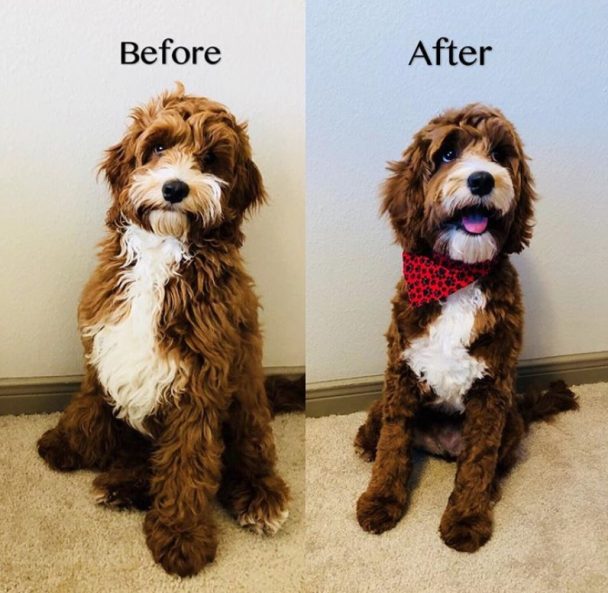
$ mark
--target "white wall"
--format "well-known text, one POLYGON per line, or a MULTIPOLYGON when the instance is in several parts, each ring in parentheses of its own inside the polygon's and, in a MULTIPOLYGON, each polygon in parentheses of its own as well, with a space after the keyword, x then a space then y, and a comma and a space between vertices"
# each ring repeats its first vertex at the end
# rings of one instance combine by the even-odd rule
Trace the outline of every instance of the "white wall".
POLYGON ((303 365, 304 357, 304 0, 213 1, 209 0, 107 0, 100 2, 19 0, 0 4, 0 35, 3 44, 0 65, 0 256, 2 261, 0 299, 0 377, 54 376, 81 373, 81 349, 76 329, 76 309, 80 291, 94 264, 95 245, 101 237, 108 196, 104 183, 95 181, 95 169, 105 148, 122 137, 129 109, 181 79, 190 93, 209 96, 227 104, 238 117, 249 120, 254 156, 264 176, 271 201, 248 226, 245 254, 262 298, 266 340, 265 364, 269 366, 303 365), (172 37, 179 45, 218 45, 224 57, 218 66, 120 66, 120 41, 132 40, 144 45, 159 45, 165 37, 172 37))
POLYGON ((442 109, 480 100, 500 107, 514 121, 527 146, 541 199, 537 209, 537 229, 530 249, 513 259, 522 276, 527 312, 524 359, 608 350, 608 195, 608 87, 608 4, 596 1, 468 2, 388 0, 379 4, 357 0, 307 0, 307 369, 310 382, 381 374, 385 363, 384 333, 390 318, 389 300, 400 273, 400 251, 393 244, 388 222, 378 219, 378 186, 385 177, 385 161, 398 158, 415 131, 442 109), (486 67, 406 66, 418 41, 433 42, 440 36, 452 37, 458 45, 493 45, 486 67))

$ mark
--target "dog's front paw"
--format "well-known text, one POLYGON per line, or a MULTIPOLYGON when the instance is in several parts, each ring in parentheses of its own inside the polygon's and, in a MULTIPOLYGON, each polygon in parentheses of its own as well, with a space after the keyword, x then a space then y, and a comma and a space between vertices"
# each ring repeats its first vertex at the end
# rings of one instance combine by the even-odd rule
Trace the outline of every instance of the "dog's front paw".
POLYGON ((230 504, 238 522, 242 526, 250 529, 259 534, 274 535, 281 527, 289 515, 287 508, 289 497, 289 489, 278 475, 274 474, 261 478, 257 478, 252 482, 243 484, 232 493, 230 504))
POLYGON ((207 522, 198 522, 193 518, 191 524, 181 524, 173 523, 165 519, 156 510, 151 510, 146 515, 144 523, 144 530, 146 537, 146 542, 153 556, 154 560, 164 568, 166 572, 184 577, 196 575, 203 567, 214 560, 217 547, 217 541, 214 526, 207 522))
POLYGON ((397 524, 402 517, 405 511, 405 504, 392 497, 383 497, 365 492, 360 497, 357 503, 357 518, 360 525, 364 530, 372 533, 379 534, 391 529, 397 524))
POLYGON ((442 517, 440 525, 440 533, 443 540, 448 546, 458 551, 471 553, 476 551, 490 539, 492 532, 492 520, 490 511, 468 513, 460 511, 449 505, 448 505, 442 517))
POLYGON ((120 470, 115 469, 100 474, 93 480, 93 493, 95 501, 98 504, 118 509, 133 508, 140 510, 148 510, 151 505, 151 497, 149 491, 149 484, 148 480, 141 476, 135 475, 128 469, 120 470))
POLYGON ((81 460, 79 455, 71 450, 62 432, 56 427, 45 432, 38 441, 37 448, 39 454, 52 469, 60 471, 72 471, 81 468, 81 460))

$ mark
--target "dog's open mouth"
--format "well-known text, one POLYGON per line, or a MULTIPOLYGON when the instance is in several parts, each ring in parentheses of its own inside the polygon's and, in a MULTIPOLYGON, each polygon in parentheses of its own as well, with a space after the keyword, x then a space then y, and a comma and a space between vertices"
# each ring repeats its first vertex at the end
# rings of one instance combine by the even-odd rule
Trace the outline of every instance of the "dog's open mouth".
POLYGON ((490 226, 493 220, 497 218, 498 214, 496 210, 489 208, 476 206, 465 208, 456 212, 446 223, 446 225, 453 226, 464 231, 469 234, 474 235, 480 235, 486 232, 490 226))

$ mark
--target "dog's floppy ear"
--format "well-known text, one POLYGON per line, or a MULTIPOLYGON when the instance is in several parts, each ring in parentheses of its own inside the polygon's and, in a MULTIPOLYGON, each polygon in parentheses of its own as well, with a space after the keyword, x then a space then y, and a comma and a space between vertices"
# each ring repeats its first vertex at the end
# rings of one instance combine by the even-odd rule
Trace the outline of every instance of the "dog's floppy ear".
POLYGON ((112 146, 106 150, 104 158, 99 167, 99 172, 104 175, 114 194, 118 194, 128 181, 129 176, 134 167, 134 155, 130 147, 130 137, 125 137, 122 141, 112 146))
POLYGON ((518 187, 519 191, 515 210, 509 233, 505 242, 504 251, 507 253, 518 253, 528 246, 532 236, 534 223, 533 217, 534 211, 534 202, 537 198, 536 194, 533 187, 533 179, 522 149, 517 162, 515 174, 518 178, 518 187))
MULTIPOLYGON (((147 127, 162 107, 162 102, 171 95, 165 93, 158 98, 153 99, 148 105, 135 107, 130 114, 130 123, 127 131, 121 141, 115 144, 105 151, 105 156, 99 167, 98 172, 104 175, 112 190, 116 196, 127 183, 129 177, 136 165, 136 145, 139 134, 147 127)), ((177 92, 183 92, 183 86, 178 86, 177 92)))
POLYGON ((234 194, 234 199, 237 206, 242 213, 261 205, 266 201, 266 195, 261 174, 259 170, 251 158, 248 158, 239 168, 234 194))
POLYGON ((266 199, 266 194, 261 174, 258 168, 252 159, 250 146, 246 130, 246 124, 239 124, 240 146, 241 144, 240 153, 237 158, 235 177, 231 193, 230 200, 231 206, 240 213, 244 214, 248 211, 265 203, 266 199))
POLYGON ((421 233, 424 222, 424 177, 428 167, 425 147, 420 139, 416 139, 404 152, 401 160, 388 163, 388 170, 392 173, 383 186, 382 190, 381 213, 389 216, 390 220, 398 241, 404 250, 409 251, 419 249, 423 240, 421 233))

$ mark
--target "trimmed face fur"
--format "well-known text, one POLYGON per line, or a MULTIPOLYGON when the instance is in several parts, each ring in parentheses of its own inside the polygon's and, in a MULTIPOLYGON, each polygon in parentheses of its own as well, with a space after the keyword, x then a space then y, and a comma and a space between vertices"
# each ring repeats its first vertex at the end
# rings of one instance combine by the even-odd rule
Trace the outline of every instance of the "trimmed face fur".
POLYGON ((512 253, 521 251, 531 239, 534 191, 522 143, 514 127, 498 109, 473 104, 458 110, 450 110, 432 120, 416 135, 400 161, 388 164, 392 175, 385 184, 382 211, 388 213, 397 238, 404 250, 416 253, 438 252, 465 263, 475 263, 490 260, 500 252, 512 253))
POLYGON ((115 226, 134 224, 154 233, 191 241, 220 233, 223 238, 232 235, 240 242, 239 226, 246 211, 264 200, 265 196, 260 173, 251 159, 251 152, 245 124, 238 124, 232 114, 222 105, 207 99, 185 95, 184 87, 179 82, 175 91, 163 94, 145 106, 135 108, 131 115, 131 123, 123 139, 108 150, 100 169, 105 174, 112 189, 113 204, 108 214, 108 224, 115 226))

